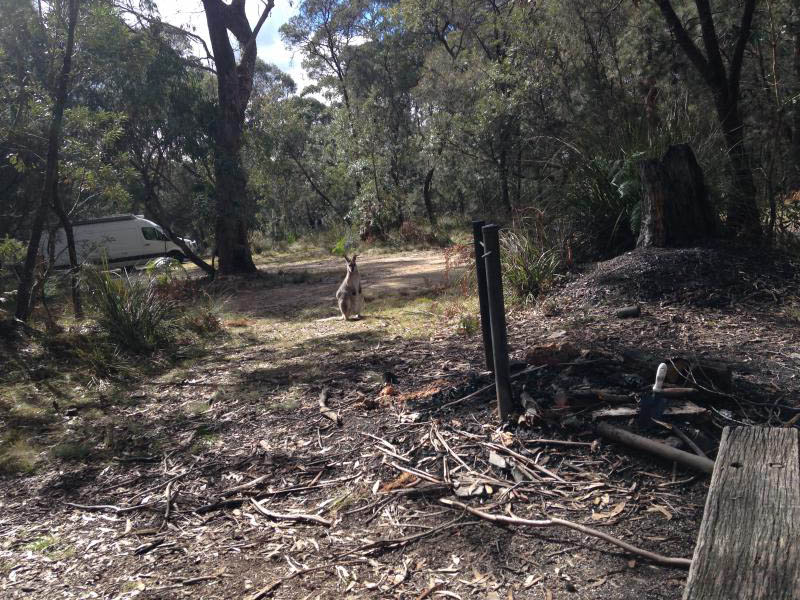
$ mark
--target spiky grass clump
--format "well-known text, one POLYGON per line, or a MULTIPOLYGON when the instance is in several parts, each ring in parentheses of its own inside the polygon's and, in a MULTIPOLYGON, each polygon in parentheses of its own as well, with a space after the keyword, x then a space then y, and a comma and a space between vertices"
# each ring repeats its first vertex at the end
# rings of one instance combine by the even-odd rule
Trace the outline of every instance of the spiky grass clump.
POLYGON ((532 238, 524 233, 511 230, 502 231, 500 240, 502 267, 504 281, 511 293, 512 299, 521 302, 532 300, 548 290, 554 282, 562 264, 559 252, 554 249, 543 247, 535 242, 532 238))
POLYGON ((157 278, 152 276, 138 276, 120 275, 107 270, 107 264, 100 267, 84 267, 84 280, 89 293, 89 300, 96 311, 98 324, 114 342, 136 353, 148 353, 169 344, 173 327, 171 321, 176 317, 178 310, 177 304, 159 292, 157 278))

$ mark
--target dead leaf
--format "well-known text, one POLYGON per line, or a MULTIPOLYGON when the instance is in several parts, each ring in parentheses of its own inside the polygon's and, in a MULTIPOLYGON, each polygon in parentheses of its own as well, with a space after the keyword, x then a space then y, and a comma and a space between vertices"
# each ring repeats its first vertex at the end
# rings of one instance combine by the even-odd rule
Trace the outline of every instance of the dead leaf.
POLYGON ((512 445, 514 441, 514 437, 513 433, 505 431, 496 432, 496 433, 492 435, 492 441, 498 442, 502 445, 507 447, 512 445))
POLYGON ((587 589, 591 589, 602 586, 602 585, 606 583, 607 579, 608 578, 604 577, 591 583, 587 586, 586 585, 587 589))
POLYGON ((624 502, 620 502, 613 507, 610 511, 606 512, 596 512, 592 514, 592 520, 598 521, 612 518, 618 515, 625 509, 626 503, 624 502))
POLYGON ((646 512, 658 512, 662 514, 668 520, 672 520, 672 516, 671 512, 667 510, 664 506, 658 505, 653 505, 648 508, 646 512))
POLYGON ((383 397, 388 396, 394 396, 398 395, 396 388, 390 384, 386 384, 380 391, 379 396, 383 397))
POLYGON ((531 587, 544 579, 544 576, 540 575, 538 576, 530 575, 524 580, 523 586, 525 589, 529 589, 531 587))
POLYGON ((380 487, 380 491, 385 493, 397 489, 405 487, 411 487, 420 482, 419 478, 407 472, 403 472, 400 476, 393 480, 384 484, 380 487))
POLYGON ((506 469, 508 466, 507 460, 492 449, 489 454, 489 463, 501 469, 506 469))

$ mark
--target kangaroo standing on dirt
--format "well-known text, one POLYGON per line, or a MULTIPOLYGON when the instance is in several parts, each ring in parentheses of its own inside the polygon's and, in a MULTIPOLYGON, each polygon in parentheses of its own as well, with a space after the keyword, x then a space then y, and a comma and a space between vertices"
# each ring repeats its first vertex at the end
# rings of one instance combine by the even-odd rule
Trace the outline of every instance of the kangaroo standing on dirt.
POLYGON ((350 259, 345 254, 344 258, 347 263, 347 273, 344 280, 337 291, 336 297, 340 311, 344 320, 349 320, 351 316, 361 317, 361 314, 364 308, 364 298, 362 292, 360 277, 356 263, 357 254, 350 259))

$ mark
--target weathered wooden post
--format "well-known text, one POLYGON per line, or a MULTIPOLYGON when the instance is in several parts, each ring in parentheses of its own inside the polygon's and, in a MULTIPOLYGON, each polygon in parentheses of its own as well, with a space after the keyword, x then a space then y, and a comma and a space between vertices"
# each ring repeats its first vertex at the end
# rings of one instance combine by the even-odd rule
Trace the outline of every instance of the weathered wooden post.
POLYGON ((480 318, 485 355, 486 367, 489 371, 494 371, 494 365, 492 345, 492 337, 490 320, 484 252, 483 235, 482 229, 485 224, 485 221, 473 221, 473 231, 477 281, 480 312, 480 318))
POLYGON ((514 405, 510 381, 505 313, 502 285, 502 279, 499 242, 499 225, 490 224, 482 228, 485 252, 485 265, 492 339, 494 369, 499 417, 503 421, 507 420, 513 411, 514 405))

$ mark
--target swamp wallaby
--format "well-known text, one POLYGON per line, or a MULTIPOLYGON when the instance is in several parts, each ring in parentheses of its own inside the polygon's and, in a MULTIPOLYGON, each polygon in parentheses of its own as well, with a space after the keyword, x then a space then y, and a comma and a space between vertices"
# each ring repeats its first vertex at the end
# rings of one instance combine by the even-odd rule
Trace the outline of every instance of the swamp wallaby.
POLYGON ((350 259, 345 254, 344 258, 347 263, 347 273, 344 280, 338 289, 336 295, 338 306, 342 314, 343 320, 348 320, 352 317, 356 317, 360 318, 364 307, 364 298, 362 292, 360 277, 356 263, 357 254, 350 259))

